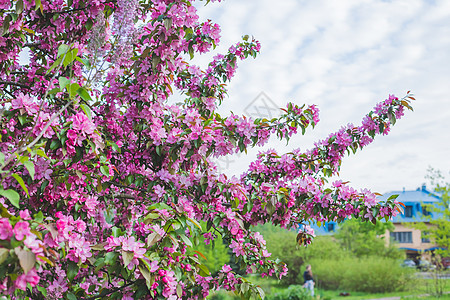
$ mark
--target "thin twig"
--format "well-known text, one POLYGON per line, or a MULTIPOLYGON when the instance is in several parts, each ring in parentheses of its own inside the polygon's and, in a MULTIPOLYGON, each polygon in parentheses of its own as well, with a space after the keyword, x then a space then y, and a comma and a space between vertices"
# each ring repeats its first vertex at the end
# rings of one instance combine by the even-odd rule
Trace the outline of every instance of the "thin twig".
POLYGON ((56 118, 57 117, 64 111, 66 110, 69 105, 73 103, 75 98, 71 100, 63 107, 56 113, 52 116, 48 122, 41 131, 39 135, 30 143, 27 145, 20 148, 10 155, 3 165, 0 167, 0 171, 1 170, 13 160, 17 153, 18 154, 19 154, 32 147, 40 140, 46 131, 51 125, 56 118))

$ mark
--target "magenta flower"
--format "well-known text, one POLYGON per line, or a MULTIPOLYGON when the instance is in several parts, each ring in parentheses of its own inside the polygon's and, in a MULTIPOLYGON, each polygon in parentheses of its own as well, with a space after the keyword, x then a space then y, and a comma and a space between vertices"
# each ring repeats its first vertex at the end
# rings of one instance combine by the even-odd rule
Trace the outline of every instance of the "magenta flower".
POLYGON ((0 239, 3 240, 9 239, 13 234, 12 227, 7 218, 1 218, 0 221, 0 239))

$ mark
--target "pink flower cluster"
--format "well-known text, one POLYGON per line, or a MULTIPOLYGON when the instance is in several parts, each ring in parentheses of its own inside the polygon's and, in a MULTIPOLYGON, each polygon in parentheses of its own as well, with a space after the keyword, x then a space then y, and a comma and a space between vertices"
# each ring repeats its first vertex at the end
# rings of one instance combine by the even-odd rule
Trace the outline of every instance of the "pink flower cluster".
MULTIPOLYGON (((291 103, 282 109, 282 115, 271 120, 241 116, 233 113, 222 116, 216 111, 227 95, 227 84, 236 73, 238 61, 259 54, 261 44, 247 35, 222 54, 215 54, 205 69, 195 65, 187 58, 213 50, 220 41, 220 27, 211 20, 201 21, 192 1, 149 1, 126 0, 62 1, 0 1, 2 26, 4 31, 0 39, 0 87, 2 91, 0 128, 1 138, 0 144, 3 197, 0 197, 0 239, 3 246, 16 252, 1 263, 0 293, 10 298, 25 298, 30 285, 33 297, 55 299, 75 295, 82 298, 115 297, 118 293, 126 300, 148 290, 142 298, 192 299, 205 298, 211 290, 223 288, 241 293, 245 281, 226 263, 213 279, 200 261, 201 253, 193 250, 197 241, 211 243, 219 236, 227 240, 232 253, 245 264, 247 272, 280 278, 287 273, 285 264, 272 259, 262 235, 252 231, 252 226, 268 222, 288 229, 310 220, 339 222, 350 216, 358 216, 364 220, 374 222, 378 219, 395 215, 398 203, 391 199, 381 203, 371 191, 353 189, 342 181, 326 184, 327 178, 338 175, 343 157, 369 145, 377 134, 387 134, 413 98, 409 94, 401 100, 391 95, 375 107, 358 126, 346 125, 307 151, 296 149, 283 155, 272 149, 262 152, 240 178, 220 174, 214 159, 266 144, 272 135, 287 141, 296 133, 304 133, 319 122, 319 109, 315 106, 301 106, 291 103), (28 65, 20 65, 19 54, 27 47, 30 58, 28 65), (174 104, 171 97, 181 93, 181 103, 174 104)), ((299 238, 309 244, 314 233, 306 226, 299 238)), ((250 285, 249 289, 255 297, 257 288, 250 285)))

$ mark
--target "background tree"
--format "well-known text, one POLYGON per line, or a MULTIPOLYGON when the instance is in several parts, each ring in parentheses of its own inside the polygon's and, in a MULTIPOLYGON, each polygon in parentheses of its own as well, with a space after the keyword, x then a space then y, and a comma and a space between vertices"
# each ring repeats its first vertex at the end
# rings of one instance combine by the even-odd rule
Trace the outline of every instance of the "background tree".
POLYGON ((443 296, 445 285, 445 277, 442 276, 445 271, 445 268, 442 263, 443 258, 450 258, 450 184, 440 170, 429 168, 426 178, 430 180, 435 193, 440 197, 440 201, 432 204, 422 204, 426 211, 431 214, 426 215, 422 214, 421 218, 425 220, 425 222, 418 222, 411 225, 415 228, 421 230, 422 238, 428 238, 434 244, 438 246, 438 249, 434 250, 432 254, 432 262, 437 268, 432 272, 434 281, 434 292, 439 296, 443 296))
MULTIPOLYGON (((202 263, 207 267, 213 276, 226 264, 230 265, 230 256, 227 249, 229 249, 220 236, 214 237, 212 233, 205 233, 205 239, 201 240, 192 250, 197 253, 200 254, 199 258, 202 263)), ((202 224, 203 229, 206 231, 206 224, 202 224)))
MULTIPOLYGON (((339 181, 327 186, 327 178, 338 174, 344 155, 366 147, 377 134, 386 134, 414 98, 409 93, 402 100, 391 95, 365 116, 361 125, 347 125, 305 152, 298 149, 286 154, 278 154, 273 149, 260 154, 240 178, 230 178, 218 172, 213 159, 266 144, 271 134, 286 142, 298 131, 303 133, 319 121, 318 110, 315 106, 288 104, 279 119, 253 119, 233 114, 221 116, 215 110, 225 99, 227 82, 233 77, 239 60, 256 56, 260 49, 260 43, 246 36, 224 54, 220 54, 203 70, 191 61, 198 54, 210 51, 219 43, 220 27, 210 20, 200 21, 192 1, 107 0, 87 1, 0 0, 0 102, 1 108, 0 139, 0 291, 7 297, 42 299, 157 298, 201 298, 218 288, 234 290, 245 298, 264 295, 262 289, 224 265, 214 278, 199 258, 200 254, 189 250, 209 233, 226 240, 241 271, 281 277, 287 273, 286 265, 269 256, 263 238, 252 229, 256 224, 269 223, 287 228, 313 220, 334 220, 339 222, 351 215, 372 222, 396 214, 397 204, 392 198, 380 203, 374 194, 366 190, 358 191, 339 181), (167 101, 175 90, 185 98, 175 106, 167 101), (29 62, 20 63, 19 54, 29 53, 29 62), (206 222, 206 230, 199 223, 206 222)), ((311 243, 311 234, 304 232, 299 240, 306 244, 311 243)))
MULTIPOLYGON (((446 181, 446 178, 441 171, 429 168, 427 178, 430 180, 436 194, 440 196, 440 201, 434 205, 430 204, 424 204, 426 211, 431 212, 435 216, 433 219, 432 215, 424 216, 423 217, 431 226, 423 228, 424 237, 429 238, 437 245, 441 248, 436 250, 436 252, 440 257, 450 257, 450 183, 446 181)), ((424 226, 422 225, 416 224, 419 226, 424 226)))
POLYGON ((402 254, 395 245, 386 246, 386 242, 383 236, 387 231, 393 231, 395 228, 391 222, 378 222, 375 224, 364 222, 358 219, 350 219, 342 223, 334 236, 344 249, 348 250, 358 257, 372 255, 376 255, 395 258, 400 258, 402 254))

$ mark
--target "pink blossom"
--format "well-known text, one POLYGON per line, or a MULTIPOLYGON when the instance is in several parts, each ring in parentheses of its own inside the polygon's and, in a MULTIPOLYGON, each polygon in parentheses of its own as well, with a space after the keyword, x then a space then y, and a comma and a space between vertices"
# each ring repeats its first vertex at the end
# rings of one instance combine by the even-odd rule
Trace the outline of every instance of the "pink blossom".
POLYGON ((24 220, 29 220, 31 219, 28 209, 24 209, 26 210, 21 210, 19 213, 20 217, 24 220))
POLYGON ((3 240, 9 239, 9 238, 13 236, 13 231, 12 227, 7 218, 1 218, 0 221, 0 239, 3 240))
POLYGON ((225 264, 224 264, 222 268, 222 272, 227 273, 231 271, 232 271, 232 269, 229 265, 225 264))
POLYGON ((80 262, 85 263, 86 259, 92 256, 90 245, 90 243, 84 239, 84 238, 79 235, 73 235, 69 241, 69 249, 67 257, 69 259, 76 262, 80 262))
POLYGON ((76 131, 84 135, 85 134, 89 135, 93 134, 96 127, 95 124, 82 112, 78 112, 73 118, 73 126, 72 128, 76 131))
POLYGON ((16 224, 13 230, 13 231, 17 240, 21 240, 26 236, 30 235, 30 231, 29 224, 30 223, 21 221, 17 223, 16 224))
POLYGON ((151 267, 149 271, 152 272, 156 272, 159 268, 158 263, 159 262, 155 260, 150 263, 150 267, 151 267))
POLYGON ((25 246, 27 246, 36 256, 41 255, 43 255, 44 247, 42 241, 38 240, 34 234, 31 235, 27 236, 25 240, 24 241, 25 246))
POLYGON ((40 279, 39 275, 37 273, 35 268, 32 268, 28 273, 19 275, 15 281, 14 283, 16 287, 17 288, 25 291, 26 289, 27 283, 29 283, 33 287, 37 285, 40 279))

